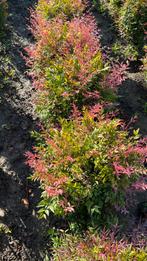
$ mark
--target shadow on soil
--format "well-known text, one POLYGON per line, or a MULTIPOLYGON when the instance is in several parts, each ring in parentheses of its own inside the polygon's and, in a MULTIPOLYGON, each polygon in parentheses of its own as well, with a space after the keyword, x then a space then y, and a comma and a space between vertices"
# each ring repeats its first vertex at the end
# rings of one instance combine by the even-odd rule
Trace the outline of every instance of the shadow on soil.
POLYGON ((28 19, 28 8, 35 3, 35 1, 19 0, 9 0, 8 33, 4 41, 8 55, 11 61, 10 68, 15 68, 15 76, 9 79, 0 90, 0 224, 2 224, 9 229, 12 233, 0 233, 0 260, 40 261, 43 260, 48 243, 49 240, 46 235, 45 230, 46 223, 37 218, 37 206, 40 196, 40 192, 38 188, 38 184, 32 182, 27 178, 31 175, 31 171, 25 163, 26 160, 24 155, 26 151, 31 150, 34 141, 32 140, 30 132, 37 129, 36 123, 32 111, 33 111, 31 103, 33 89, 30 81, 27 77, 25 63, 20 53, 23 49, 32 39, 27 27, 28 19))
POLYGON ((143 83, 137 81, 132 79, 127 79, 120 87, 118 92, 119 96, 120 109, 122 112, 122 117, 128 122, 131 118, 135 116, 136 118, 135 125, 134 123, 133 128, 139 128, 140 130, 141 135, 146 136, 147 134, 147 112, 145 112, 145 106, 147 99, 147 90, 145 86, 143 86, 143 83))
MULTIPOLYGON (((99 30, 100 28, 100 32, 101 38, 100 38, 102 46, 106 48, 111 49, 111 48, 116 41, 119 37, 119 34, 112 19, 107 10, 106 10, 103 12, 100 11, 100 5, 101 5, 99 0, 96 0, 97 3, 95 7, 92 7, 92 12, 96 20, 98 27, 99 30)), ((90 1, 92 6, 92 2, 94 1, 90 1)))
POLYGON ((38 188, 38 184, 32 183, 27 179, 31 173, 30 169, 25 165, 25 152, 31 149, 33 145, 33 141, 30 134, 31 130, 37 129, 35 122, 30 115, 24 112, 25 108, 17 108, 17 104, 13 108, 11 101, 13 100, 22 103, 15 89, 11 90, 12 94, 12 100, 11 100, 7 99, 7 94, 10 98, 10 90, 11 86, 6 86, 0 92, 1 101, 0 106, 0 184, 0 222, 7 226, 12 231, 11 235, 5 236, 0 234, 0 248, 2 259, 0 260, 9 260, 10 256, 14 260, 42 260, 40 252, 44 251, 45 243, 47 247, 46 237, 43 233, 43 222, 38 220, 36 213, 36 207, 38 203, 40 195, 40 192, 38 188))

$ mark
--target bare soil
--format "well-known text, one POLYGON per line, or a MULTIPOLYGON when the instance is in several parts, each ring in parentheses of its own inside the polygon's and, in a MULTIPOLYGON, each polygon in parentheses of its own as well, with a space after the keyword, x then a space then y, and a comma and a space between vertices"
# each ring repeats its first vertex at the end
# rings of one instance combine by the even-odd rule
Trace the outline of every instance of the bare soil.
POLYGON ((0 226, 5 228, 5 233, 0 232, 0 260, 35 261, 43 260, 48 243, 44 232, 45 224, 37 218, 36 207, 38 203, 40 195, 38 184, 32 183, 28 179, 31 173, 30 169, 26 166, 25 161, 26 160, 24 155, 26 151, 30 150, 33 145, 33 141, 31 137, 31 131, 37 128, 32 101, 34 97, 35 93, 29 78, 27 76, 25 63, 21 55, 21 51, 23 54, 23 48, 31 42, 32 38, 30 33, 27 27, 28 21, 27 19, 29 15, 28 8, 32 6, 35 1, 23 0, 8 0, 9 10, 7 30, 7 35, 3 41, 5 46, 5 54, 9 59, 7 67, 8 75, 13 69, 14 73, 13 77, 9 76, 9 79, 4 81, 4 85, 0 89, 0 226), (10 229, 10 233, 6 231, 10 229))

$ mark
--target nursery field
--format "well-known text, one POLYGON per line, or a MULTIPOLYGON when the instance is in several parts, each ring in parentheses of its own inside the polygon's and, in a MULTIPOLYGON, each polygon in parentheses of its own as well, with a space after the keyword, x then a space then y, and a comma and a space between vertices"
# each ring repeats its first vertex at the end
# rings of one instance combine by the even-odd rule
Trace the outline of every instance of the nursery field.
POLYGON ((0 157, 0 260, 23 261, 147 261, 147 109, 147 5, 146 0, 7 0, 0 0, 0 157))

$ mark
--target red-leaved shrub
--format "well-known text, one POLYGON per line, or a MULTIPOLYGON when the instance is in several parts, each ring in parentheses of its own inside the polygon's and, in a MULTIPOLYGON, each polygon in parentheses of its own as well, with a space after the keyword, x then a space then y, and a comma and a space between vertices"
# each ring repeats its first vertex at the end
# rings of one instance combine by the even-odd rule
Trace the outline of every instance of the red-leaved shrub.
POLYGON ((41 118, 46 121, 53 122, 60 117, 69 117, 72 105, 74 102, 78 107, 82 107, 85 103, 85 95, 88 93, 99 93, 99 99, 102 94, 101 90, 110 89, 115 89, 125 78, 125 72, 126 66, 122 64, 113 65, 112 67, 109 65, 104 63, 99 39, 99 35, 94 18, 90 15, 85 15, 81 17, 76 17, 70 21, 65 20, 58 16, 51 20, 47 20, 39 13, 33 11, 31 22, 32 26, 31 27, 37 42, 33 45, 26 49, 28 56, 28 63, 31 67, 31 74, 35 86, 38 90, 37 110, 41 118))
POLYGON ((56 215, 63 216, 72 213, 74 219, 78 218, 77 223, 86 223, 85 226, 89 225, 96 226, 104 223, 109 225, 114 219, 115 205, 124 208, 125 204, 125 194, 128 188, 141 177, 145 170, 142 161, 147 153, 147 147, 146 143, 137 142, 139 136, 128 137, 128 133, 122 129, 124 129, 123 123, 116 119, 110 119, 104 115, 102 106, 98 104, 91 108, 90 112, 86 111, 82 117, 76 108, 74 110, 74 118, 70 120, 61 120, 61 127, 57 129, 53 128, 45 130, 41 133, 43 140, 39 145, 35 147, 35 154, 27 154, 28 158, 27 162, 34 170, 33 178, 37 179, 41 182, 43 190, 43 200, 41 204, 43 216, 48 211, 54 212, 56 215))
POLYGON ((98 235, 90 233, 89 232, 83 236, 65 234, 59 239, 55 238, 53 242, 54 242, 53 249, 53 258, 50 260, 59 261, 81 261, 109 261, 107 260, 114 261, 140 261, 144 261, 147 259, 147 255, 146 248, 138 248, 133 246, 125 240, 117 240, 113 233, 103 231, 101 235, 98 235))

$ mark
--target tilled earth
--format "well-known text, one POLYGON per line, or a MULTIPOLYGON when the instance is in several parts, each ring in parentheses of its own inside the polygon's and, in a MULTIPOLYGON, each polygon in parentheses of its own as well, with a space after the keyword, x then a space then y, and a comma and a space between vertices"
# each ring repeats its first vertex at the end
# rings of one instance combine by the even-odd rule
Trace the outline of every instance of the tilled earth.
POLYGON ((25 159, 24 155, 26 151, 30 150, 33 144, 33 141, 30 134, 31 130, 37 129, 34 113, 34 109, 32 103, 35 94, 30 81, 26 74, 26 68, 21 53, 26 45, 28 45, 31 40, 31 35, 27 27, 28 22, 27 17, 29 16, 28 9, 35 3, 30 0, 8 0, 9 12, 6 38, 5 43, 7 55, 10 61, 8 63, 7 68, 8 80, 5 79, 3 89, 1 83, 0 94, 0 231, 0 260, 35 261, 41 261, 45 255, 45 244, 47 248, 46 237, 43 232, 44 225, 37 217, 36 212, 36 208, 39 198, 40 193, 37 188, 39 184, 33 184, 26 178, 30 176, 31 171, 25 164, 25 159), (6 233, 2 233, 2 227, 5 232, 6 233), (11 71, 13 71, 13 75, 11 77, 11 71))

